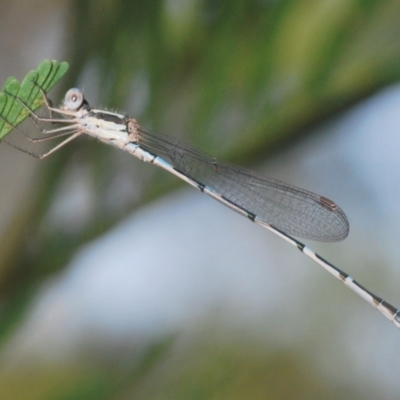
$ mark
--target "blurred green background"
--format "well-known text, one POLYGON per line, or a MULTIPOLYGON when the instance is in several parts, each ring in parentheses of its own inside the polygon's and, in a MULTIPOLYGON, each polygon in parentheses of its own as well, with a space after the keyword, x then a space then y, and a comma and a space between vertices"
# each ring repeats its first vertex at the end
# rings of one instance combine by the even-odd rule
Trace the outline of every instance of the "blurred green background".
MULTIPOLYGON (((342 114, 382 88, 398 81, 400 76, 400 2, 392 0, 229 0, 182 0, 13 1, 0 2, 2 81, 12 74, 20 79, 44 58, 68 60, 71 70, 49 97, 57 102, 68 87, 81 86, 89 102, 98 107, 123 110, 149 129, 178 137, 222 159, 255 168, 274 154, 282 154, 307 138, 315 127, 342 114)), ((138 338, 107 341, 96 336, 71 356, 50 362, 43 356, 14 358, 7 352, 0 370, 0 399, 187 399, 366 398, 365 390, 350 383, 324 379, 318 365, 308 358, 306 346, 301 350, 271 345, 241 334, 229 336, 212 317, 181 344, 179 331, 142 344, 138 338)), ((127 155, 88 139, 79 139, 41 164, 1 145, 1 179, 0 324, 1 344, 6 349, 26 319, 42 284, 58 276, 82 246, 100 237, 132 213, 180 188, 182 184, 162 171, 140 166, 127 155), (90 198, 90 210, 69 226, 52 222, 52 208, 59 199, 59 186, 68 171, 82 163, 89 172, 94 196, 90 198), (124 186, 134 189, 111 193, 122 174, 124 186)), ((378 323, 394 330, 387 321, 379 318, 378 323)), ((355 365, 351 371, 361 374, 355 365)))

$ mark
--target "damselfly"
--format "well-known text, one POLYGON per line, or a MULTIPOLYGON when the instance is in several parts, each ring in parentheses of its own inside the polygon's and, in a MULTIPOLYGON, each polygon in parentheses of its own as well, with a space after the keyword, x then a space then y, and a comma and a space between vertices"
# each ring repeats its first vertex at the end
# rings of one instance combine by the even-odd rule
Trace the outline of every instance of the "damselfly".
POLYGON ((294 246, 321 266, 382 313, 398 327, 400 327, 400 310, 361 286, 350 276, 324 259, 302 243, 295 239, 291 235, 319 241, 326 241, 330 242, 342 240, 348 235, 349 227, 348 221, 343 211, 332 201, 327 198, 273 179, 260 176, 247 169, 231 164, 223 163, 187 145, 181 141, 164 135, 156 135, 142 128, 134 119, 122 114, 92 108, 78 88, 68 90, 61 108, 55 108, 46 100, 46 106, 51 115, 46 119, 30 113, 44 137, 34 139, 21 132, 33 142, 40 142, 62 137, 68 137, 48 151, 36 157, 41 158, 46 157, 83 134, 87 134, 103 142, 128 152, 145 162, 149 162, 166 170, 235 211, 276 234, 294 246), (58 123, 59 127, 47 130, 40 127, 43 122, 58 123))

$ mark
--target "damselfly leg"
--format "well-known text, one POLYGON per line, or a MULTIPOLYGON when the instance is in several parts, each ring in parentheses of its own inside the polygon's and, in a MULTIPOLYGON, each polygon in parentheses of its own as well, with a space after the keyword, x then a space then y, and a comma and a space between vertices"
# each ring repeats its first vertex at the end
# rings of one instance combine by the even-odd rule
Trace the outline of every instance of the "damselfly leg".
POLYGON ((40 137, 33 137, 17 127, 0 115, 0 118, 6 123, 12 126, 20 134, 33 143, 41 143, 67 136, 69 137, 62 141, 47 151, 41 154, 36 154, 20 147, 20 146, 3 139, 5 143, 36 158, 43 159, 56 151, 79 136, 83 133, 81 125, 77 123, 74 112, 64 110, 60 108, 53 107, 43 90, 39 87, 40 91, 45 103, 44 106, 47 110, 50 116, 51 117, 41 117, 35 112, 23 101, 17 96, 6 92, 7 95, 12 97, 22 105, 29 113, 32 121, 37 129, 38 132, 44 136, 40 137), (67 125, 51 129, 45 129, 42 125, 47 123, 58 124, 65 124, 67 125), (54 118, 53 113, 58 116, 54 118))

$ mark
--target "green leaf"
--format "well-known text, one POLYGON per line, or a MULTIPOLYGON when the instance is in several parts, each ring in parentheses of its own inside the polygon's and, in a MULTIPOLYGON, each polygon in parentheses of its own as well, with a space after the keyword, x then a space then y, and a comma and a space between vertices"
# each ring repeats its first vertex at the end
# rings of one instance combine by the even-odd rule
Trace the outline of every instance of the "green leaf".
POLYGON ((54 86, 65 74, 68 70, 69 66, 67 62, 63 62, 59 63, 54 60, 43 60, 37 69, 28 73, 20 84, 18 80, 12 77, 8 78, 5 83, 3 89, 0 93, 0 140, 12 131, 15 127, 26 119, 30 114, 28 107, 34 112, 45 104, 45 100, 39 88, 40 88, 47 94, 54 86))
POLYGON ((29 116, 29 110, 25 107, 22 102, 28 105, 29 103, 29 98, 35 86, 34 82, 35 82, 37 78, 37 73, 34 71, 30 71, 27 75, 21 84, 15 79, 9 80, 6 82, 4 90, 8 96, 8 102, 7 106, 1 115, 7 115, 6 119, 8 122, 7 127, 12 129, 12 126, 16 126, 29 116), (21 101, 9 95, 9 93, 14 95, 18 97, 21 101))
POLYGON ((12 96, 17 96, 20 86, 19 82, 15 78, 11 77, 7 79, 7 80, 1 93, 5 96, 3 109, 1 113, 2 119, 1 123, 0 138, 1 139, 8 133, 13 129, 13 127, 8 119, 8 116, 11 110, 14 103, 15 98, 12 96))
MULTIPOLYGON (((0 115, 3 115, 3 110, 5 110, 7 103, 8 97, 4 92, 0 92, 0 115)), ((0 132, 2 132, 5 124, 7 123, 2 119, 0 119, 0 132)))

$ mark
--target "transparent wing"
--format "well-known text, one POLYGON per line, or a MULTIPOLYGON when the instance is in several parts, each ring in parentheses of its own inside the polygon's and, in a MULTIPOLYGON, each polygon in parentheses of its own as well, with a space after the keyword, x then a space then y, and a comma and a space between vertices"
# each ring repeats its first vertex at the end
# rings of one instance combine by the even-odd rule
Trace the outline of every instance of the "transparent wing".
POLYGON ((245 210, 252 213, 261 221, 292 235, 318 241, 338 241, 343 239, 349 234, 349 224, 345 214, 335 203, 324 197, 305 190, 284 183, 274 179, 258 175, 250 170, 231 164, 221 162, 187 145, 181 141, 164 135, 156 135, 139 128, 139 143, 144 149, 164 158, 180 172, 198 182, 209 187, 224 198, 245 210))

